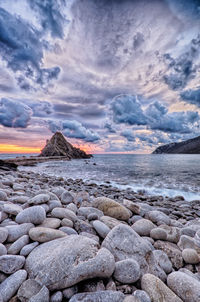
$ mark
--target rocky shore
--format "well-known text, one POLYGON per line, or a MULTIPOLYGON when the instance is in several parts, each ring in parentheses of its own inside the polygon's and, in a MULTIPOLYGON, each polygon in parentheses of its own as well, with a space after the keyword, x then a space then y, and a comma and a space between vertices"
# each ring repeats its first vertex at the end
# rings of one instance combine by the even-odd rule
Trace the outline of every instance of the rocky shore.
POLYGON ((189 203, 180 196, 172 199, 159 196, 149 196, 135 193, 128 189, 123 191, 113 187, 109 184, 97 186, 93 183, 85 183, 80 179, 76 180, 59 178, 36 174, 30 172, 8 171, 0 171, 0 302, 59 302, 64 301, 79 302, 200 302, 200 199, 189 203))

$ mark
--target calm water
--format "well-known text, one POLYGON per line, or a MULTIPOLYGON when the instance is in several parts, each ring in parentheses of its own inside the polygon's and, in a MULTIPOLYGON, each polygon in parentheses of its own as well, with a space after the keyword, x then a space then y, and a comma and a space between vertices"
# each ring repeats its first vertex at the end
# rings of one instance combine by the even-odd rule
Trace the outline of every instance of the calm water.
POLYGON ((50 175, 62 176, 66 178, 81 178, 85 180, 95 182, 99 184, 109 181, 111 184, 120 188, 125 188, 130 187, 136 191, 144 191, 151 195, 154 194, 174 197, 175 196, 180 195, 184 196, 186 200, 200 199, 200 155, 94 155, 94 158, 87 160, 78 160, 42 163, 35 167, 22 167, 21 170, 31 170, 35 172, 44 173, 50 175))

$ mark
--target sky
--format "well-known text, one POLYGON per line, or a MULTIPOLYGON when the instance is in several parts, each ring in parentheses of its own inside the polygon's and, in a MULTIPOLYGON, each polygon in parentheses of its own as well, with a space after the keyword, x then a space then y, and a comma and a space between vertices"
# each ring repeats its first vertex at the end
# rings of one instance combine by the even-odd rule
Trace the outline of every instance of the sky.
POLYGON ((57 131, 61 131, 71 143, 91 153, 151 153, 157 146, 200 136, 200 0, 194 0, 68 0, 0 0, 0 152, 39 152, 49 138, 57 131))

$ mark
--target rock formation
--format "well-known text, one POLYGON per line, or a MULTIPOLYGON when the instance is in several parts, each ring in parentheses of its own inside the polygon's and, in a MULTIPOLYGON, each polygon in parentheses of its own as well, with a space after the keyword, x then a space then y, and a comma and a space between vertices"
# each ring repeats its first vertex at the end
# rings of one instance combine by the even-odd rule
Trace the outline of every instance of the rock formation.
POLYGON ((79 158, 89 158, 93 156, 89 154, 87 154, 82 150, 71 145, 65 138, 61 132, 56 132, 49 141, 48 139, 45 147, 44 147, 39 156, 42 157, 62 156, 66 156, 70 159, 79 158))
POLYGON ((154 151, 153 150, 153 154, 160 154, 164 153, 179 154, 200 154, 200 136, 191 139, 178 143, 177 142, 164 145, 159 147, 154 151))

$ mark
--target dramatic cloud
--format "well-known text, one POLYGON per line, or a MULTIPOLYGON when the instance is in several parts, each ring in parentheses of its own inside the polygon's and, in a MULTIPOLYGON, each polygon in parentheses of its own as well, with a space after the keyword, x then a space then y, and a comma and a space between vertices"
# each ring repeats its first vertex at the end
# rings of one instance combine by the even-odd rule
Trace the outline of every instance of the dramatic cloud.
POLYGON ((128 141, 132 142, 135 141, 135 137, 132 130, 128 129, 124 129, 126 130, 122 131, 121 135, 125 137, 128 141))
POLYGON ((199 107, 200 107, 200 88, 198 89, 192 90, 192 89, 181 92, 181 94, 180 95, 183 100, 188 102, 189 103, 193 104, 199 107))
POLYGON ((73 121, 68 120, 62 121, 64 122, 50 120, 49 122, 48 120, 49 125, 49 129, 54 133, 57 131, 62 131, 64 135, 70 138, 74 138, 83 140, 87 142, 97 142, 100 138, 100 136, 95 132, 91 130, 87 129, 81 123, 77 121, 71 120, 73 121))
POLYGON ((28 125, 30 121, 32 114, 32 110, 26 105, 17 101, 3 98, 0 101, 0 124, 6 127, 10 127, 17 128, 17 127, 22 128, 26 128, 28 125))

